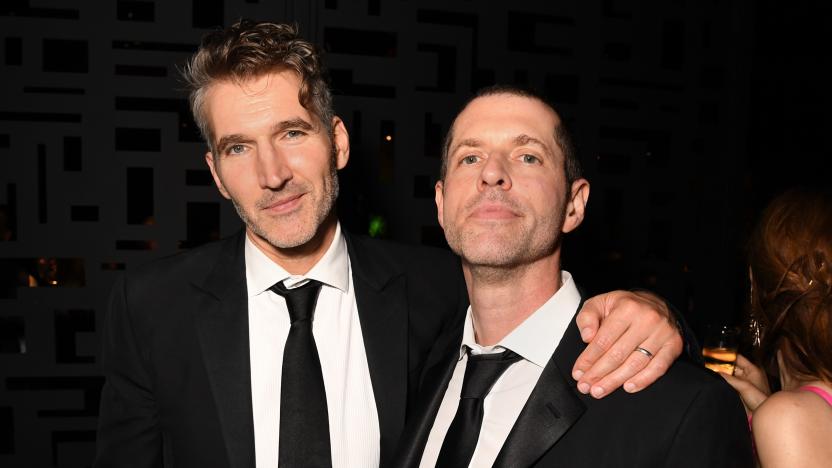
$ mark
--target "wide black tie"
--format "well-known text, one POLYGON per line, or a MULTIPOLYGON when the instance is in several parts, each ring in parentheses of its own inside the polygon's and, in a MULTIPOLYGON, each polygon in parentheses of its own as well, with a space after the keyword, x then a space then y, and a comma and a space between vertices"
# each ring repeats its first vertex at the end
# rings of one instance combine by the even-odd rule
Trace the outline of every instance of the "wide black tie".
POLYGON ((319 357, 312 331, 312 319, 321 283, 310 279, 305 285, 288 290, 280 281, 270 289, 285 298, 291 321, 291 326, 284 349, 281 386, 279 440, 279 468, 311 467, 331 467, 331 455, 326 395, 319 357))
POLYGON ((501 353, 472 355, 469 348, 468 356, 458 409, 444 440, 438 458, 436 468, 455 468, 468 467, 479 437, 483 416, 483 401, 496 381, 508 367, 522 358, 508 349, 501 353))

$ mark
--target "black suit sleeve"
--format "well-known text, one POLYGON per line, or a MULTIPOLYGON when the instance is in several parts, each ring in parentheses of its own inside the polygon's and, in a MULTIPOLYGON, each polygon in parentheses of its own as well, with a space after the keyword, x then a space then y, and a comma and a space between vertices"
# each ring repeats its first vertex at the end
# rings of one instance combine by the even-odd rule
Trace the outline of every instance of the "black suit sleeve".
POLYGON ((103 329, 102 358, 106 380, 102 391, 98 427, 95 467, 162 467, 162 439, 159 426, 158 413, 153 394, 151 376, 141 353, 141 345, 136 338, 127 304, 126 280, 122 277, 116 284, 111 295, 103 329))
POLYGON ((703 387, 687 409, 673 441, 665 466, 680 467, 696 467, 725 468, 746 467, 751 468, 755 466, 750 433, 742 405, 734 391, 723 382, 715 381, 703 387))

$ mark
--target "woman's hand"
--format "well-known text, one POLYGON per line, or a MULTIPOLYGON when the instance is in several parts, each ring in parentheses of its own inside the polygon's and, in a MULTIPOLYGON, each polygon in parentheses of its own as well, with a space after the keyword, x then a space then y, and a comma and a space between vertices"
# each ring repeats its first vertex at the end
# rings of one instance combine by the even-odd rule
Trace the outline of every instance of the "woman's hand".
POLYGON ((771 393, 765 373, 743 356, 738 354, 733 375, 719 372, 721 376, 739 393, 747 414, 752 413, 771 393))

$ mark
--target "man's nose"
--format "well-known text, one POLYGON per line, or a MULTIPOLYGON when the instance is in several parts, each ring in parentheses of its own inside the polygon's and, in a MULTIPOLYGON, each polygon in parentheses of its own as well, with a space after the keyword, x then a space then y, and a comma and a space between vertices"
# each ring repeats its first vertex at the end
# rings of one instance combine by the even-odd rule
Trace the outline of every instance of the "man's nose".
POLYGON ((486 161, 482 168, 479 187, 481 191, 488 187, 499 188, 503 190, 509 190, 511 187, 511 178, 507 159, 501 155, 491 155, 486 161))
POLYGON ((287 155, 281 150, 270 144, 265 146, 263 150, 259 151, 257 161, 258 181, 261 187, 275 190, 283 187, 293 176, 292 170, 288 163, 287 155))

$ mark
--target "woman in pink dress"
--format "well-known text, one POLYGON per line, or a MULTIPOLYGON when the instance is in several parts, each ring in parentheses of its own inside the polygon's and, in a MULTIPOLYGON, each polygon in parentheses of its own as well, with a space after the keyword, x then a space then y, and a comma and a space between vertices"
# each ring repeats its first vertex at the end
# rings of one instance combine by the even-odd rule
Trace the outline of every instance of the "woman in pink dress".
POLYGON ((724 378, 739 392, 748 413, 760 464, 764 467, 832 467, 832 196, 827 192, 812 190, 792 190, 781 195, 771 202, 762 215, 750 241, 751 318, 758 328, 757 367, 744 357, 739 356, 733 376, 724 374, 724 378), (782 391, 770 394, 766 373, 780 380, 782 391))

